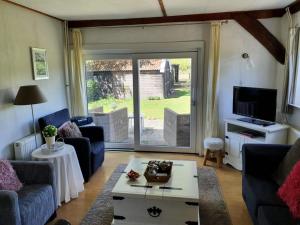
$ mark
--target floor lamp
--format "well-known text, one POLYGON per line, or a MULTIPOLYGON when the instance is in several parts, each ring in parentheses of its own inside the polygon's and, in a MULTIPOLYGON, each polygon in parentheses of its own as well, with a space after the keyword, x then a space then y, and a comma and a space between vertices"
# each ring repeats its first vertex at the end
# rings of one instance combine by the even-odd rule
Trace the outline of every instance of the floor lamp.
POLYGON ((17 95, 14 102, 14 105, 31 105, 32 118, 34 134, 35 136, 35 143, 37 149, 37 138, 36 133, 35 120, 33 106, 34 104, 38 104, 43 103, 47 101, 46 99, 37 85, 28 85, 26 86, 21 86, 18 91, 17 95))

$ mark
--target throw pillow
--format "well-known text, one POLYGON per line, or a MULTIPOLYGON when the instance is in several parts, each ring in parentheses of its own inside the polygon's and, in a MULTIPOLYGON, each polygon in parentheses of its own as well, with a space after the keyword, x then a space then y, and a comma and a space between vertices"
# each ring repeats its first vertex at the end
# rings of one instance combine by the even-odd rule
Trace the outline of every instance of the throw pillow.
POLYGON ((286 155, 279 165, 279 166, 275 172, 273 177, 279 186, 281 186, 297 161, 300 160, 300 137, 291 148, 286 155))
POLYGON ((66 122, 62 125, 62 126, 58 128, 58 133, 60 137, 67 138, 71 138, 82 137, 82 135, 78 127, 75 123, 73 123, 70 121, 66 122))
POLYGON ((277 193, 280 198, 287 204, 294 218, 300 218, 300 161, 298 161, 295 165, 292 170, 283 184, 279 189, 277 193))
POLYGON ((23 186, 18 177, 12 166, 8 160, 0 160, 0 190, 19 191, 22 187, 23 186))

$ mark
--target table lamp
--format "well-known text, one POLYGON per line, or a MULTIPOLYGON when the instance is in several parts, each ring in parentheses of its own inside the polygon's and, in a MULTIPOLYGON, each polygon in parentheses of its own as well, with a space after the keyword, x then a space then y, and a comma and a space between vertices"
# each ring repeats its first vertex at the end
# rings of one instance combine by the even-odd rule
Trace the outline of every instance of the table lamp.
POLYGON ((17 95, 14 102, 14 105, 31 105, 32 116, 33 128, 34 131, 36 148, 37 148, 37 138, 36 133, 35 120, 33 106, 34 104, 38 104, 46 102, 47 100, 44 96, 41 91, 37 85, 28 85, 26 86, 21 86, 18 91, 17 95))

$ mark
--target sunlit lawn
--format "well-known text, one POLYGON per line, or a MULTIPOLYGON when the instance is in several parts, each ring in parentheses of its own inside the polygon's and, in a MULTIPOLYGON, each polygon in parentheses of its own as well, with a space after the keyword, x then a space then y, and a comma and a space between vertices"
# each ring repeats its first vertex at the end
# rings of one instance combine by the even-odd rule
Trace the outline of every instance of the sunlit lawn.
MULTIPOLYGON (((156 100, 142 99, 140 105, 141 103, 141 112, 146 119, 163 119, 164 113, 164 108, 168 108, 178 113, 183 114, 190 113, 190 92, 186 89, 175 90, 177 91, 174 97, 165 99, 156 100)), ((109 98, 107 99, 103 99, 93 102, 89 103, 89 110, 102 106, 104 112, 109 112, 113 110, 113 108, 118 109, 125 107, 127 107, 129 113, 133 113, 133 98, 125 99, 121 99, 109 98)))

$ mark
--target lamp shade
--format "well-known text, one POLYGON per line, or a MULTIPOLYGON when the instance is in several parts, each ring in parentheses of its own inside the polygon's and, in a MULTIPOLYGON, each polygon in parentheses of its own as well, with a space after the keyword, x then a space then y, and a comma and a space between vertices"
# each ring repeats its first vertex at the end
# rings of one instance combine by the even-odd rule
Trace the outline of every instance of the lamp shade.
POLYGON ((14 102, 15 105, 30 105, 42 103, 46 102, 47 100, 44 96, 41 91, 37 85, 28 85, 26 86, 21 86, 18 91, 17 95, 14 102))

